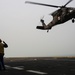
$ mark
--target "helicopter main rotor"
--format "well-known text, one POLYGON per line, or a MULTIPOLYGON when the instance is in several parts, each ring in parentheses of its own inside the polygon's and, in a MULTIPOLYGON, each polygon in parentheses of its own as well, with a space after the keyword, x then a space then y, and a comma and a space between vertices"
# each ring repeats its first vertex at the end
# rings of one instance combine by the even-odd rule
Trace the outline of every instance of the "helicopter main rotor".
POLYGON ((65 5, 67 5, 72 1, 74 0, 70 0, 63 6, 52 5, 40 3, 28 1, 24 2, 27 3, 32 4, 45 6, 57 8, 63 8, 67 6, 65 5))

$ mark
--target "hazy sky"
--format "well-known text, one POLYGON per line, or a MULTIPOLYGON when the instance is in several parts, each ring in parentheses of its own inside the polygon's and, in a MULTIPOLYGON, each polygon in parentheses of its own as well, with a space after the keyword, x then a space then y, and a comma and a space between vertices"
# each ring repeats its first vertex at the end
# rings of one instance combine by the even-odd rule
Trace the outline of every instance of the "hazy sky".
MULTIPOLYGON (((42 56, 42 57, 49 56, 75 56, 75 23, 73 24, 71 20, 63 24, 53 27, 49 32, 48 34, 47 31, 37 30, 36 27, 37 25, 41 25, 40 20, 44 15, 44 19, 46 23, 46 24, 50 22, 52 20, 52 16, 50 15, 49 14, 58 9, 56 8, 48 7, 35 5, 27 4, 25 4, 25 1, 27 0, 0 0, 0 38, 5 41, 8 45, 9 46, 6 50, 5 48, 5 57, 31 57, 35 56, 33 57, 39 56, 37 57, 42 56)), ((51 4, 60 5, 64 5, 68 0, 28 0, 31 1, 44 3, 51 4)), ((73 0, 70 4, 66 5, 70 7, 75 7, 75 0, 73 0)))

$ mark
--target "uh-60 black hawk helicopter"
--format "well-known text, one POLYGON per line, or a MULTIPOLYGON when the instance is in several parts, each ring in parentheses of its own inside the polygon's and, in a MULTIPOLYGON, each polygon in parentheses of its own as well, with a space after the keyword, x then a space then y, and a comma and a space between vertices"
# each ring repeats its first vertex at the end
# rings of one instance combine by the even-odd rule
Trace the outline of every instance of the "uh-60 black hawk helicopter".
POLYGON ((57 8, 61 8, 55 11, 51 14, 53 16, 53 20, 47 25, 45 24, 43 19, 40 20, 42 24, 42 26, 38 26, 35 28, 43 30, 47 30, 47 33, 53 26, 67 22, 68 20, 72 20, 72 24, 73 23, 75 22, 74 18, 75 20, 75 8, 71 7, 66 7, 66 5, 67 5, 72 1, 74 0, 69 0, 65 5, 61 6, 52 5, 40 3, 28 1, 24 2, 26 3, 33 4, 45 6, 57 8))

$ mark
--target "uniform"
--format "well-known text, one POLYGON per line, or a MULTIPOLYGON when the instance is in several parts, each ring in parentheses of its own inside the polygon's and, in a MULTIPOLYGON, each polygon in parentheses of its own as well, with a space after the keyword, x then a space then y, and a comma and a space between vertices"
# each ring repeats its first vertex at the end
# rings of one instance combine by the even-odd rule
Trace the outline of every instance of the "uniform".
POLYGON ((0 40, 0 70, 3 70, 1 69, 5 70, 4 61, 3 57, 4 55, 4 48, 7 48, 8 46, 3 40, 3 44, 1 38, 0 40))

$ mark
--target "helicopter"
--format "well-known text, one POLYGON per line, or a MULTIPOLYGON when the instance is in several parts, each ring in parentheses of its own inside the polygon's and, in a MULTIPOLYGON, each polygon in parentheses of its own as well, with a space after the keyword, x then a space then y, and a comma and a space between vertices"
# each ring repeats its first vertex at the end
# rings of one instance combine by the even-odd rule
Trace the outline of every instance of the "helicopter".
POLYGON ((71 7, 66 7, 69 3, 73 1, 74 0, 69 0, 66 4, 62 6, 52 5, 40 3, 28 1, 24 2, 26 3, 38 5, 47 6, 49 7, 60 8, 58 9, 52 13, 50 14, 53 16, 53 20, 49 23, 48 22, 47 26, 42 18, 40 21, 42 24, 42 26, 38 26, 35 28, 43 30, 47 30, 47 33, 51 28, 52 30, 52 27, 66 22, 70 20, 72 20, 72 24, 73 23, 75 22, 75 8, 71 7))

